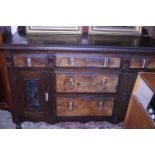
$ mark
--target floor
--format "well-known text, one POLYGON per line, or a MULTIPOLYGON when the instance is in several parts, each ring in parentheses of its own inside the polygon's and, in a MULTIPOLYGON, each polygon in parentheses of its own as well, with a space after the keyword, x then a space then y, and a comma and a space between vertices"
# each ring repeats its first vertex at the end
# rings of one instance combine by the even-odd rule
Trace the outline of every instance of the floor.
MULTIPOLYGON (((44 122, 32 123, 34 122, 23 122, 22 124, 22 128, 25 129, 121 129, 123 125, 123 123, 121 122, 117 124, 112 124, 108 122, 95 122, 91 121, 91 122, 84 123, 76 122, 61 122, 53 124, 51 124, 44 122)), ((0 129, 15 129, 15 125, 12 121, 10 112, 4 110, 0 110, 0 129)))

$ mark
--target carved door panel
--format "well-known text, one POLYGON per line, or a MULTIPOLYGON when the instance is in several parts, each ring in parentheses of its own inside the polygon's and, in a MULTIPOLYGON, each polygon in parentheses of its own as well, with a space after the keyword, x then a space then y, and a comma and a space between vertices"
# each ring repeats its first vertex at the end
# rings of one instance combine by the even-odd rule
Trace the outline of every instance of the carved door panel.
POLYGON ((27 119, 35 120, 36 119, 43 120, 47 120, 48 116, 48 93, 48 87, 47 89, 48 81, 48 75, 46 71, 17 71, 16 76, 17 89, 18 95, 17 93, 18 102, 20 109, 21 116, 27 119))

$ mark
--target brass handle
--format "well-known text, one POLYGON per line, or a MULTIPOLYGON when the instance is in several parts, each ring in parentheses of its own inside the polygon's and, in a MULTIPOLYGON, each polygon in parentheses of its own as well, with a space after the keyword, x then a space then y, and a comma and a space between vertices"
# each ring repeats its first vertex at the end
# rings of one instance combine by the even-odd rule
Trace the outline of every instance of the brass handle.
POLYGON ((71 67, 75 67, 74 66, 75 59, 74 58, 70 58, 69 62, 69 66, 71 67))
POLYGON ((109 62, 109 58, 105 57, 104 60, 104 67, 107 67, 109 62))
POLYGON ((107 79, 103 79, 101 82, 101 88, 104 89, 105 87, 106 81, 107 83, 107 79))
POLYGON ((69 81, 69 85, 70 89, 73 89, 74 87, 74 82, 73 78, 70 78, 69 81))
POLYGON ((68 106, 68 110, 71 111, 73 110, 73 102, 71 101, 69 101, 68 106))
POLYGON ((146 59, 145 58, 143 59, 142 68, 145 68, 146 64, 146 59))
POLYGON ((26 61, 27 67, 31 67, 32 66, 31 62, 31 58, 27 58, 26 61))
POLYGON ((99 101, 98 110, 101 111, 103 110, 103 101, 99 101))

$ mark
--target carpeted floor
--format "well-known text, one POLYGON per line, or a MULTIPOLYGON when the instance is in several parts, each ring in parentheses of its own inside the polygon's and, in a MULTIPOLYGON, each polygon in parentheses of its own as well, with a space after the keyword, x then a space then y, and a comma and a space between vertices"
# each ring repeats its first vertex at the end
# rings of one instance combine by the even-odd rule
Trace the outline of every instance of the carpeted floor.
MULTIPOLYGON (((32 123, 34 122, 23 122, 22 124, 22 128, 25 129, 121 129, 123 125, 123 123, 121 122, 117 124, 112 124, 108 122, 95 122, 91 121, 91 122, 84 123, 76 122, 61 122, 53 124, 51 124, 44 122, 32 123)), ((0 129, 15 129, 15 125, 12 121, 10 112, 4 110, 0 110, 0 129)))

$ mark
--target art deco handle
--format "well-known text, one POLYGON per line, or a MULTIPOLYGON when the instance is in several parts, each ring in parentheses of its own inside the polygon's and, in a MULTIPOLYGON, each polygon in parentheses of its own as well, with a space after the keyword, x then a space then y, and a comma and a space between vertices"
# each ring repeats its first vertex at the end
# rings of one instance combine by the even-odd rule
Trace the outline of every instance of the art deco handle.
POLYGON ((107 79, 103 79, 101 82, 101 88, 104 89, 105 87, 106 81, 107 83, 107 79))
POLYGON ((142 68, 145 68, 146 64, 146 59, 145 58, 143 59, 142 68))
POLYGON ((74 58, 70 58, 69 61, 69 66, 72 67, 74 66, 75 59, 74 58))
POLYGON ((109 58, 107 57, 105 57, 104 60, 104 67, 107 67, 109 62, 109 58))
POLYGON ((101 111, 103 110, 103 101, 99 101, 98 110, 101 111))
POLYGON ((47 91, 45 94, 45 101, 48 102, 49 100, 49 95, 47 91))
POLYGON ((68 110, 71 111, 73 110, 73 102, 71 101, 69 101, 68 106, 68 110))
POLYGON ((70 89, 73 89, 74 87, 74 82, 73 78, 70 78, 69 81, 69 85, 70 89))
POLYGON ((31 67, 32 66, 31 62, 31 58, 27 58, 26 61, 27 67, 31 67))

